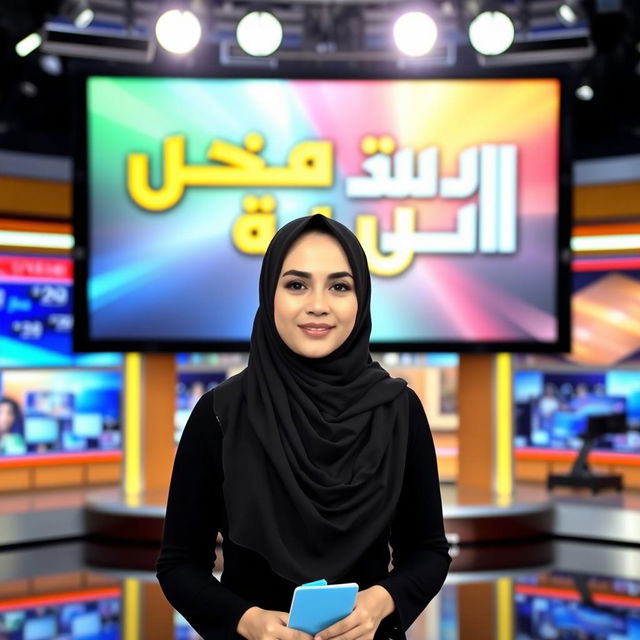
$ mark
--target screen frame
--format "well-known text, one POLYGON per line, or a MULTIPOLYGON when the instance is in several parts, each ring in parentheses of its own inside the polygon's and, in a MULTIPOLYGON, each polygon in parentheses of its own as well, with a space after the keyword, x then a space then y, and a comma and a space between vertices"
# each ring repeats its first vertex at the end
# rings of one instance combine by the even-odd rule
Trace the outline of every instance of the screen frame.
POLYGON ((90 77, 113 77, 215 79, 346 80, 413 80, 552 79, 559 82, 560 94, 558 157, 558 214, 556 228, 556 306, 557 338, 551 342, 497 341, 472 342, 454 341, 388 342, 370 341, 370 352, 536 353, 565 353, 571 351, 571 328, 570 324, 571 286, 570 282, 572 257, 570 245, 572 210, 572 174, 569 106, 571 99, 568 72, 514 74, 512 70, 480 69, 465 73, 457 73, 452 70, 430 70, 428 75, 403 70, 393 75, 372 71, 359 73, 352 69, 348 75, 323 72, 296 74, 260 68, 258 72, 251 69, 216 69, 216 74, 191 72, 187 75, 171 70, 164 69, 159 74, 155 68, 137 68, 125 71, 85 69, 77 74, 73 101, 76 126, 74 133, 74 248, 73 252, 74 268, 73 307, 74 311, 73 350, 78 353, 111 352, 173 353, 180 352, 250 352, 250 341, 213 341, 162 339, 145 340, 135 339, 97 339, 90 336, 89 325, 90 318, 87 291, 89 283, 88 269, 91 252, 89 237, 89 212, 87 123, 87 84, 90 77))

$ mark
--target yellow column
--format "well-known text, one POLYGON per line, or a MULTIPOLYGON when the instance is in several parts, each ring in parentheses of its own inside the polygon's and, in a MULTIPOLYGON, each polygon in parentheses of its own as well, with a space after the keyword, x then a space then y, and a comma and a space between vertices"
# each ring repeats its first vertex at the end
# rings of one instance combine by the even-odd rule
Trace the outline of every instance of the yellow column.
POLYGON ((515 637, 514 620, 514 612, 513 579, 506 577, 497 579, 495 587, 496 591, 496 615, 497 627, 496 640, 511 640, 515 637))
POLYGON ((169 483, 174 451, 174 426, 176 371, 174 354, 150 354, 126 353, 124 365, 124 446, 123 489, 127 500, 131 503, 141 500, 144 494, 166 491, 169 483))
POLYGON ((138 580, 134 578, 126 578, 123 583, 123 595, 122 599, 123 607, 122 617, 123 621, 123 640, 139 640, 140 636, 140 584, 138 580))

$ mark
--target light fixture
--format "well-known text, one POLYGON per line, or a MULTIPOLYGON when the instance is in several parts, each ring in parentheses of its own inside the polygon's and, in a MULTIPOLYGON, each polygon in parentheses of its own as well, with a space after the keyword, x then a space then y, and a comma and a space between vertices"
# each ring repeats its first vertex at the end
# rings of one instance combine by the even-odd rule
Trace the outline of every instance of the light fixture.
POLYGON ((475 17, 470 24, 468 32, 470 42, 473 48, 479 53, 486 56, 495 56, 505 52, 513 43, 515 36, 515 28, 513 22, 508 15, 500 11, 484 11, 475 17))
POLYGON ((65 57, 87 58, 141 64, 150 62, 155 54, 156 46, 156 39, 145 36, 114 33, 114 29, 92 29, 79 30, 70 25, 48 22, 43 27, 42 53, 65 57))
POLYGON ((558 18, 565 26, 570 27, 574 26, 578 21, 579 17, 578 13, 576 0, 567 0, 562 2, 556 11, 558 18))
POLYGON ((393 34, 396 46, 405 55, 414 57, 423 56, 430 52, 436 43, 438 32, 437 26, 434 20, 426 13, 419 11, 410 11, 400 16, 396 21, 393 28, 393 34))
POLYGON ((25 57, 35 50, 40 46, 42 42, 42 38, 40 34, 34 32, 24 38, 15 45, 15 50, 17 54, 21 57, 25 57))
POLYGON ((591 85, 587 83, 583 83, 576 89, 575 94, 577 98, 583 101, 589 101, 593 99, 594 95, 594 91, 591 85))
POLYGON ((261 57, 272 55, 281 45, 283 37, 283 28, 278 18, 268 11, 252 11, 244 16, 238 23, 236 30, 236 40, 243 51, 249 55, 261 57))
POLYGON ((177 55, 183 55, 192 51, 198 44, 201 38, 202 32, 202 28, 199 20, 192 11, 186 10, 173 9, 165 12, 158 18, 155 28, 155 32, 158 43, 166 50, 177 55))
POLYGON ((64 0, 61 7, 61 13, 67 17, 73 23, 76 28, 83 29, 89 26, 95 17, 95 12, 90 6, 88 0, 64 0))
POLYGON ((27 80, 23 80, 19 85, 19 89, 22 94, 23 95, 28 98, 35 98, 38 94, 38 87, 32 82, 27 80))
POLYGON ((79 12, 73 21, 75 26, 79 28, 85 28, 89 26, 93 20, 95 16, 95 12, 91 8, 87 7, 79 12))
POLYGON ((63 70, 62 62, 59 56, 55 55, 48 54, 46 55, 40 55, 39 62, 40 66, 44 72, 50 75, 56 76, 60 76, 62 74, 63 70))

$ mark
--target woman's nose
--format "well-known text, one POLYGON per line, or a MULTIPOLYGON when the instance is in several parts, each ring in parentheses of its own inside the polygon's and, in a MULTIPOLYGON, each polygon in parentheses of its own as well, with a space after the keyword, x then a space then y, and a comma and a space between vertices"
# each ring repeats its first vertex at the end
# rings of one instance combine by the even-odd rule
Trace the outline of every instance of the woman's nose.
POLYGON ((309 300, 308 312, 315 314, 324 314, 328 313, 328 306, 325 293, 321 290, 312 292, 309 300))

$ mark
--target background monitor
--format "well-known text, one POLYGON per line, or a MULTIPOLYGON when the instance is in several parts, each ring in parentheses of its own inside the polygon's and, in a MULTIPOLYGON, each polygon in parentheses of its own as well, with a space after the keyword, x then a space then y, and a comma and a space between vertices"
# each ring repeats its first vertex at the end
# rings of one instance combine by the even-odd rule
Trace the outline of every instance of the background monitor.
POLYGON ((31 417, 25 418, 25 439, 28 444, 53 444, 57 442, 59 437, 59 425, 57 419, 50 417, 31 417))
POLYGON ((76 236, 78 285, 75 342, 77 350, 246 351, 256 308, 261 257, 274 231, 292 219, 315 212, 327 214, 354 230, 365 247, 373 276, 372 349, 400 351, 565 350, 568 346, 568 244, 567 155, 561 128, 561 84, 556 78, 394 79, 279 79, 119 77, 93 76, 86 80, 86 145, 79 150, 76 236))
POLYGON ((56 637, 57 633, 57 619, 55 615, 44 615, 26 619, 24 624, 22 636, 23 640, 49 640, 56 637))
POLYGON ((100 638, 100 634, 102 627, 102 623, 100 614, 97 610, 93 610, 74 616, 71 620, 71 634, 72 638, 100 638))
POLYGON ((516 407, 516 428, 515 447, 534 447, 550 449, 576 449, 581 447, 583 437, 587 430, 589 416, 625 413, 629 432, 600 436, 594 448, 629 453, 640 453, 640 389, 640 372, 632 370, 592 371, 558 371, 522 370, 516 372, 514 378, 514 391, 516 407))
POLYGON ((0 372, 0 396, 14 401, 20 410, 9 433, 0 437, 0 456, 37 454, 41 453, 116 450, 121 447, 120 416, 120 401, 122 385, 122 373, 118 371, 101 370, 31 369, 9 369, 0 372))
POLYGON ((573 260, 572 329, 572 348, 568 358, 581 365, 611 367, 619 363, 632 363, 640 358, 640 336, 638 332, 638 300, 640 296, 640 257, 636 256, 592 257, 573 260))
POLYGON ((174 435, 175 442, 178 443, 191 412, 202 395, 209 390, 216 387, 220 383, 224 381, 226 377, 226 373, 221 371, 212 371, 202 370, 189 372, 181 371, 178 374, 178 380, 176 386, 176 409, 174 419, 175 430, 174 435))
POLYGON ((72 431, 74 435, 84 438, 98 438, 102 432, 103 426, 103 416, 99 413, 76 413, 72 419, 72 431))
POLYGON ((121 354, 109 353, 75 354, 72 349, 73 317, 73 263, 70 258, 19 254, 0 254, 0 367, 55 366, 118 366, 122 360, 121 354))

